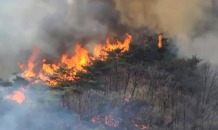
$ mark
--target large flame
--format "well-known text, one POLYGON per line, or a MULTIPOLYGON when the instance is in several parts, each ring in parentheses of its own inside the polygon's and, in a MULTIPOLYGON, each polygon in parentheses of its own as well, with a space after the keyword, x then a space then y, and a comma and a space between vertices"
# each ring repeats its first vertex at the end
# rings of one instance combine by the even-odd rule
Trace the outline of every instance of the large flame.
MULTIPOLYGON (((46 59, 43 60, 42 63, 43 64, 41 70, 38 72, 34 72, 34 67, 35 67, 34 63, 37 59, 37 55, 40 50, 39 48, 35 48, 34 47, 32 56, 29 58, 27 66, 23 64, 18 63, 19 67, 22 69, 26 69, 24 73, 21 74, 22 77, 28 80, 34 80, 34 81, 31 82, 38 82, 39 80, 35 79, 40 79, 40 81, 41 81, 46 82, 47 85, 51 85, 53 86, 58 84, 59 82, 50 78, 51 75, 57 74, 56 72, 61 66, 66 65, 67 69, 69 69, 73 68, 72 72, 65 75, 57 76, 61 79, 70 80, 74 80, 76 72, 80 71, 84 71, 85 73, 85 69, 83 69, 83 66, 89 64, 91 59, 94 59, 101 58, 101 60, 105 60, 107 57, 108 53, 105 52, 108 51, 112 51, 116 49, 122 49, 122 52, 129 50, 129 45, 132 39, 132 36, 127 34, 127 36, 124 42, 123 43, 117 40, 116 44, 111 44, 108 38, 105 45, 96 44, 93 51, 93 57, 89 57, 89 51, 84 48, 78 44, 76 44, 75 51, 75 55, 70 57, 66 56, 68 55, 63 55, 60 62, 59 63, 51 64, 46 64, 46 59)), ((160 33, 158 36, 159 38, 158 47, 161 48, 162 46, 162 36, 160 33)))
POLYGON ((34 61, 36 60, 38 52, 39 52, 39 48, 34 48, 33 51, 32 56, 29 58, 27 68, 25 65, 18 63, 18 65, 23 69, 27 69, 20 75, 24 78, 28 80, 35 80, 31 82, 36 82, 36 79, 40 79, 42 81, 46 82, 47 85, 51 85, 53 86, 58 84, 59 82, 55 80, 48 78, 52 75, 57 74, 56 72, 62 65, 66 65, 67 69, 69 69, 73 68, 73 70, 70 74, 62 75, 59 78, 70 80, 74 80, 76 72, 80 71, 84 71, 85 73, 85 69, 83 69, 83 66, 88 64, 91 60, 93 58, 95 59, 100 58, 103 60, 107 58, 107 54, 106 51, 111 51, 117 49, 122 49, 122 52, 129 50, 129 45, 132 39, 132 36, 127 34, 127 36, 123 43, 119 41, 118 40, 116 44, 112 44, 107 40, 105 45, 100 45, 98 44, 94 47, 93 56, 94 57, 89 56, 89 51, 84 48, 78 44, 76 44, 75 51, 75 55, 70 57, 66 56, 68 55, 63 55, 60 62, 59 63, 51 64, 47 64, 45 63, 46 59, 43 60, 42 63, 43 64, 41 70, 38 72, 34 72, 34 61))
MULTIPOLYGON (((39 48, 34 48, 33 51, 32 55, 30 56, 28 60, 28 64, 26 65, 19 63, 18 64, 21 69, 25 69, 25 70, 21 75, 21 77, 25 78, 27 80, 31 81, 32 84, 37 82, 42 81, 48 85, 54 86, 58 84, 60 82, 50 78, 50 76, 55 75, 53 74, 58 74, 57 71, 61 66, 65 65, 67 69, 73 69, 73 71, 67 74, 65 74, 58 77, 61 79, 74 80, 75 78, 75 74, 79 71, 83 71, 83 72, 87 71, 82 67, 85 65, 92 64, 90 63, 91 59, 99 59, 104 60, 106 59, 108 55, 107 51, 112 51, 118 49, 122 49, 121 53, 122 52, 130 50, 129 49, 129 45, 132 39, 132 36, 127 34, 127 36, 123 43, 119 41, 118 40, 115 44, 111 44, 108 39, 104 45, 98 44, 95 45, 93 49, 93 56, 89 56, 89 51, 84 48, 78 44, 76 44, 75 49, 75 55, 70 57, 69 58, 66 54, 62 56, 61 60, 57 63, 51 64, 46 64, 46 59, 42 60, 42 67, 39 72, 34 72, 34 67, 35 67, 34 63, 37 59, 37 56, 40 50, 39 48)), ((119 125, 120 121, 113 118, 113 112, 112 112, 108 115, 99 115, 91 119, 91 122, 96 123, 101 123, 102 121, 107 125, 109 126, 116 127, 119 125)), ((10 99, 15 101, 19 103, 22 103, 25 99, 25 93, 26 92, 21 89, 16 91, 12 94, 5 97, 8 99, 10 99)), ((145 129, 148 128, 144 125, 137 125, 133 119, 132 122, 133 123, 135 127, 137 127, 141 129, 145 129)), ((162 46, 162 36, 160 33, 158 36, 159 38, 158 47, 161 48, 162 46)), ((129 99, 125 99, 125 102, 129 102, 129 99)))
MULTIPOLYGON (((32 82, 30 83, 32 84, 37 83, 40 81, 42 81, 48 85, 52 85, 52 86, 56 85, 60 82, 49 77, 55 74, 59 74, 56 72, 62 65, 66 65, 67 69, 69 69, 73 68, 73 72, 59 76, 57 76, 61 79, 70 80, 74 80, 76 72, 80 71, 84 71, 85 73, 85 69, 83 69, 83 66, 88 64, 91 60, 92 59, 96 59, 101 58, 99 59, 104 60, 108 57, 106 51, 111 51, 117 49, 122 49, 122 52, 129 50, 129 45, 132 39, 132 36, 127 34, 127 36, 124 42, 122 43, 118 41, 117 42, 116 44, 112 44, 107 40, 105 45, 96 44, 94 48, 94 52, 92 57, 89 56, 89 51, 84 48, 78 44, 76 44, 75 51, 75 55, 70 57, 66 56, 68 55, 63 55, 59 63, 51 64, 46 64, 46 59, 42 60, 42 67, 39 72, 34 72, 35 62, 37 60, 37 56, 40 50, 40 48, 33 48, 33 52, 31 56, 30 56, 26 65, 19 63, 17 64, 20 68, 26 70, 20 76, 27 80, 32 82)), ((14 91, 14 93, 9 95, 4 98, 8 99, 13 100, 19 103, 22 103, 25 99, 25 93, 24 86, 20 86, 19 90, 14 91)), ((28 88, 28 86, 25 87, 28 88)))

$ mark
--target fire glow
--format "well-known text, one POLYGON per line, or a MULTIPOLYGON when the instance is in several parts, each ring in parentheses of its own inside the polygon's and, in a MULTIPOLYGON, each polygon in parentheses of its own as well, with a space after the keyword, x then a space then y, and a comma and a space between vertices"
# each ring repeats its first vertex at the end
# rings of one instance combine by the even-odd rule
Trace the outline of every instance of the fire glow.
MULTIPOLYGON (((75 79, 75 75, 78 71, 82 71, 85 72, 85 69, 82 67, 87 64, 90 63, 91 59, 98 59, 105 60, 107 57, 107 51, 112 51, 118 49, 122 49, 122 52, 130 50, 129 49, 129 45, 132 39, 132 36, 127 34, 126 36, 127 36, 123 43, 119 41, 116 42, 116 44, 111 44, 107 38, 106 44, 102 45, 98 44, 94 46, 93 52, 94 52, 92 57, 89 56, 89 51, 84 48, 80 45, 76 43, 75 50, 75 55, 70 57, 66 56, 68 55, 63 55, 61 59, 58 63, 52 64, 46 64, 46 59, 42 60, 42 67, 40 71, 38 72, 34 72, 34 67, 35 67, 34 63, 37 59, 37 54, 39 53, 40 49, 38 48, 34 48, 33 51, 32 55, 29 57, 27 66, 23 64, 19 63, 18 64, 20 68, 25 70, 21 75, 23 78, 33 83, 37 83, 39 80, 44 82, 48 85, 54 86, 58 84, 59 82, 55 80, 50 79, 49 77, 55 74, 57 74, 56 72, 61 66, 66 65, 67 69, 69 69, 73 68, 73 72, 65 75, 59 76, 59 78, 70 80, 74 80, 75 79)), ((160 33, 158 36, 159 41, 158 43, 158 47, 161 48, 162 46, 162 36, 160 33)))
POLYGON ((119 121, 114 119, 113 116, 113 112, 112 112, 108 115, 102 115, 102 114, 95 117, 91 119, 92 124, 93 123, 97 123, 98 124, 102 123, 102 119, 106 125, 113 127, 117 127, 119 125, 119 121))
POLYGON ((20 104, 25 100, 25 96, 24 93, 18 90, 13 93, 13 94, 6 96, 6 99, 10 99, 15 101, 19 103, 20 104))
POLYGON ((55 72, 60 68, 60 67, 64 65, 69 69, 73 68, 73 72, 72 73, 60 76, 59 78, 61 78, 74 81, 76 72, 80 71, 84 71, 85 73, 85 69, 83 69, 83 66, 88 64, 89 62, 90 64, 91 59, 97 59, 101 57, 101 61, 107 58, 107 54, 106 51, 112 51, 116 49, 122 49, 122 52, 129 50, 129 45, 132 39, 132 36, 127 34, 127 36, 123 43, 122 43, 118 41, 117 42, 116 44, 112 44, 107 40, 105 45, 96 45, 94 48, 93 58, 89 56, 89 51, 84 48, 78 44, 76 44, 75 51, 75 55, 70 57, 67 57, 67 55, 63 55, 59 63, 53 64, 47 64, 45 63, 46 59, 43 60, 42 63, 43 64, 41 70, 38 72, 34 72, 34 62, 36 59, 37 55, 39 52, 39 48, 34 48, 33 51, 32 56, 29 58, 27 66, 22 64, 18 63, 21 69, 25 69, 24 73, 21 74, 21 77, 32 82, 35 82, 31 80, 38 79, 41 81, 43 81, 48 85, 54 86, 58 84, 60 82, 51 79, 48 77, 58 73, 55 72))
MULTIPOLYGON (((90 64, 91 59, 99 59, 104 60, 106 59, 108 54, 107 55, 106 51, 112 51, 116 49, 122 49, 122 52, 130 50, 129 49, 129 45, 132 39, 132 36, 127 34, 126 36, 127 36, 123 43, 119 42, 118 40, 116 44, 112 44, 107 40, 105 45, 103 45, 97 44, 94 48, 94 52, 93 57, 89 57, 89 51, 84 48, 78 44, 76 44, 75 49, 75 55, 68 58, 67 55, 63 55, 59 63, 53 64, 46 64, 46 59, 42 60, 42 67, 40 71, 38 72, 34 72, 34 67, 35 67, 34 63, 37 59, 37 56, 40 50, 40 48, 34 48, 33 51, 32 55, 30 56, 26 65, 19 63, 17 64, 20 68, 25 70, 20 76, 29 81, 30 81, 30 84, 34 84, 39 82, 40 81, 48 85, 54 86, 60 83, 56 80, 50 79, 50 75, 59 74, 55 72, 63 65, 64 65, 69 69, 73 68, 73 72, 69 74, 61 75, 63 76, 57 76, 61 79, 74 80, 75 76, 75 75, 78 71, 82 71, 85 72, 85 69, 83 69, 83 66, 88 64, 89 62, 90 64)), ((20 85, 20 90, 15 91, 13 94, 6 96, 6 100, 7 99, 13 100, 19 103, 22 103, 25 99, 26 98, 24 92, 25 94, 24 87, 20 85)))
POLYGON ((158 47, 161 48, 162 48, 162 35, 160 34, 158 34, 158 40, 159 38, 158 47))
MULTIPOLYGON (((104 60, 106 59, 108 55, 107 51, 112 51, 118 49, 122 49, 121 53, 122 52, 130 50, 129 49, 129 45, 132 39, 132 36, 127 34, 125 39, 123 43, 119 41, 116 42, 116 44, 111 44, 108 39, 107 41, 106 39, 106 44, 102 45, 100 44, 96 44, 93 49, 93 56, 89 56, 89 51, 84 48, 79 44, 76 44, 75 49, 75 55, 68 57, 66 54, 62 56, 61 60, 57 63, 51 64, 46 64, 46 59, 42 59, 42 67, 39 72, 34 72, 34 67, 35 67, 34 63, 37 59, 37 56, 40 50, 40 48, 34 48, 33 51, 32 55, 30 56, 26 65, 19 63, 18 64, 18 65, 21 69, 26 70, 20 76, 29 81, 30 81, 30 84, 38 83, 39 81, 48 85, 53 86, 59 84, 59 81, 52 79, 49 77, 57 73, 58 75, 57 70, 64 65, 65 65, 67 69, 69 69, 73 68, 73 71, 69 74, 58 76, 59 78, 73 81, 77 72, 81 71, 85 72, 86 70, 82 67, 85 65, 92 64, 89 62, 93 59, 97 59, 104 60)), ((113 112, 108 115, 99 115, 91 119, 92 124, 93 123, 101 123, 103 118, 104 124, 105 124, 112 127, 118 127, 120 122, 118 120, 114 120, 113 116, 113 112)), ((13 94, 6 96, 6 100, 7 99, 13 100, 21 104, 25 99, 25 91, 22 91, 22 86, 21 89, 14 92, 13 94)), ((160 33, 158 36, 158 47, 162 49, 162 36, 160 33)), ((137 127, 141 129, 144 129, 148 128, 144 125, 138 126, 132 119, 132 123, 133 123, 135 127, 137 127)), ((125 99, 125 102, 130 102, 129 99, 125 99)))
POLYGON ((13 92, 13 94, 8 95, 4 98, 8 99, 13 100, 20 104, 25 100, 26 96, 25 97, 25 92, 26 90, 24 86, 20 86, 20 89, 13 92))

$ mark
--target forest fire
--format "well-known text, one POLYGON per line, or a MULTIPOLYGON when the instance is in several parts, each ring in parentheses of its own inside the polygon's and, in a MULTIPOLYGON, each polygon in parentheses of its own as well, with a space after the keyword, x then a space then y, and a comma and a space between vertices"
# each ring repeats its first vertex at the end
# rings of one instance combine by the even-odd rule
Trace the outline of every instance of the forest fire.
MULTIPOLYGON (((106 43, 105 45, 98 44, 94 46, 93 55, 91 58, 89 55, 89 51, 87 50, 77 43, 75 47, 75 55, 70 57, 69 58, 66 54, 62 56, 62 57, 59 63, 50 64, 46 64, 46 59, 44 59, 40 62, 42 62, 42 67, 39 72, 34 72, 34 67, 35 67, 34 63, 37 59, 37 56, 40 50, 40 48, 33 48, 33 52, 31 56, 30 56, 28 60, 27 65, 22 64, 18 62, 18 65, 20 68, 25 70, 21 75, 23 78, 31 82, 31 84, 37 83, 40 81, 48 85, 54 86, 60 83, 56 80, 52 79, 49 77, 55 74, 59 74, 56 71, 61 67, 65 65, 67 69, 69 69, 73 68, 73 71, 64 75, 60 76, 59 75, 60 81, 64 79, 70 80, 74 80, 76 72, 80 71, 84 71, 85 73, 85 69, 83 69, 83 66, 88 64, 89 62, 90 64, 91 59, 99 59, 104 60, 106 59, 108 54, 107 55, 106 51, 111 51, 117 49, 122 49, 122 52, 130 50, 129 49, 129 45, 132 39, 132 36, 127 34, 126 36, 127 36, 123 43, 117 40, 116 44, 111 44, 107 38, 106 43)), ((16 101, 19 103, 21 103, 25 100, 25 96, 23 91, 17 90, 11 95, 9 95, 5 98, 10 99, 16 101)), ((162 36, 160 33, 158 36, 158 47, 161 48, 162 46, 162 36)), ((124 99, 128 102, 130 101, 126 99, 124 99)))
POLYGON ((0 84, 0 105, 1 121, 0 130, 41 130, 55 129, 60 130, 150 130, 173 129, 218 129, 218 113, 216 99, 217 85, 216 80, 217 76, 216 67, 211 61, 210 55, 205 57, 207 51, 198 53, 201 48, 196 45, 189 49, 193 42, 210 43, 211 37, 213 41, 217 30, 212 28, 216 23, 216 9, 215 0, 205 2, 194 0, 181 2, 170 0, 166 1, 156 0, 127 1, 121 0, 46 0, 42 1, 32 0, 23 0, 21 1, 3 1, 0 9, 1 23, 1 62, 0 67, 1 71, 0 84), (204 35, 197 30, 206 29, 204 35), (169 7, 177 9, 172 12, 169 7), (187 50, 191 53, 181 54, 187 50), (210 75, 205 79, 205 73, 210 75), (185 40, 186 44, 180 45, 185 40), (193 50, 196 55, 192 56, 193 50))
MULTIPOLYGON (((89 51, 84 48, 80 45, 76 43, 75 50, 75 55, 70 57, 67 57, 67 55, 63 55, 59 63, 53 64, 46 64, 46 59, 44 59, 40 62, 42 62, 42 67, 39 72, 34 72, 34 68, 35 66, 34 62, 37 60, 37 56, 40 50, 40 48, 33 48, 33 52, 31 56, 30 56, 26 65, 19 63, 17 64, 20 68, 25 70, 21 75, 23 78, 31 82, 31 84, 38 83, 39 81, 44 83, 48 85, 54 86, 58 84, 59 83, 57 80, 51 79, 50 78, 51 75, 58 74, 56 72, 60 67, 65 66, 69 69, 73 68, 73 71, 69 73, 59 76, 60 80, 66 79, 69 80, 74 80, 76 72, 80 71, 84 71, 85 73, 85 69, 83 69, 83 66, 88 64, 91 60, 92 59, 96 59, 101 58, 99 59, 103 60, 107 57, 107 53, 104 51, 111 51, 119 48, 120 49, 124 49, 121 51, 126 51, 129 49, 129 45, 132 39, 132 36, 127 34, 127 36, 123 43, 122 43, 118 41, 117 42, 116 44, 112 44, 107 40, 105 45, 96 45, 94 48, 93 58, 89 56, 89 51)), ((19 103, 22 103, 25 99, 24 91, 22 91, 23 89, 23 85, 22 87, 21 85, 20 90, 15 91, 13 94, 6 96, 6 99, 10 99, 15 101, 19 103)))
MULTIPOLYGON (((75 79, 75 74, 79 71, 87 72, 86 71, 82 66, 92 64, 91 61, 96 59, 105 60, 109 54, 105 51, 112 51, 118 49, 122 49, 121 53, 122 52, 130 50, 129 49, 129 45, 132 39, 132 36, 127 34, 125 39, 123 43, 119 41, 116 42, 116 44, 111 44, 108 39, 107 41, 106 39, 106 44, 103 45, 99 44, 95 45, 93 49, 93 54, 91 57, 89 51, 84 48, 79 44, 77 43, 75 46, 75 55, 74 55, 70 57, 66 54, 63 55, 58 63, 51 64, 47 64, 45 59, 41 60, 42 65, 41 69, 37 72, 34 71, 35 64, 34 64, 40 51, 40 48, 34 48, 33 51, 32 55, 30 56, 26 65, 19 63, 18 64, 20 68, 26 70, 20 76, 27 80, 32 84, 40 82, 47 85, 54 86, 60 83, 60 81, 65 79, 72 81, 75 79), (56 71, 62 67, 66 67, 66 69, 72 69, 72 71, 63 75, 57 75, 57 77, 61 80, 57 80, 50 78, 53 75, 58 74, 56 71)), ((113 127, 118 127, 122 119, 115 119, 113 115, 113 111, 107 115, 105 115, 101 114, 97 116, 92 118, 90 121, 93 123, 99 124, 103 123, 108 126, 113 127)), ((13 94, 6 96, 6 99, 14 100, 20 104, 25 101, 25 90, 22 90, 23 87, 21 85, 21 89, 14 92, 13 94)), ((144 125, 140 125, 136 124, 134 120, 132 120, 133 125, 138 128, 141 129, 145 129, 148 128, 144 125)), ((162 46, 162 36, 160 33, 158 36, 158 47, 161 48, 162 46)), ((125 98, 125 102, 130 102, 130 100, 125 98)))
POLYGON ((43 60, 42 63, 43 64, 41 70, 38 72, 34 72, 34 62, 40 49, 38 48, 34 48, 33 51, 32 55, 28 60, 28 65, 26 66, 22 64, 18 63, 21 69, 27 69, 20 75, 24 78, 28 80, 33 82, 39 79, 39 80, 44 82, 48 85, 50 85, 54 86, 58 84, 58 81, 50 79, 49 76, 51 76, 58 73, 55 72, 61 67, 65 65, 67 69, 72 69, 73 67, 73 71, 71 73, 58 77, 62 79, 73 80, 75 79, 75 76, 76 72, 81 71, 85 71, 82 66, 87 65, 93 58, 96 59, 100 58, 103 60, 107 57, 107 53, 104 51, 111 51, 119 48, 120 49, 124 49, 121 51, 126 51, 129 49, 129 45, 131 41, 132 37, 132 36, 127 34, 127 36, 123 43, 122 43, 118 41, 117 42, 116 44, 112 44, 107 40, 105 45, 96 45, 94 48, 94 52, 93 57, 89 57, 89 51, 84 48, 78 44, 76 44, 75 51, 75 55, 70 57, 66 56, 68 55, 63 55, 59 63, 51 64, 47 64, 45 63, 46 59, 43 60))

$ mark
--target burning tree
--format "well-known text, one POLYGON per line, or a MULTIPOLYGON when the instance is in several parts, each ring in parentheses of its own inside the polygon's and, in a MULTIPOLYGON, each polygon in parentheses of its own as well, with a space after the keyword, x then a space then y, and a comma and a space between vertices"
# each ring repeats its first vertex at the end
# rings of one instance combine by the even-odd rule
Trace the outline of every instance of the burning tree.
MULTIPOLYGON (((213 93, 210 88, 216 89, 215 84, 208 88, 204 85, 202 86, 195 82, 202 78, 197 65, 201 61, 195 57, 188 59, 178 59, 174 53, 168 49, 174 47, 170 40, 161 37, 161 49, 157 44, 160 39, 160 35, 145 35, 142 32, 142 35, 133 35, 133 40, 129 34, 123 43, 111 44, 107 41, 105 46, 100 45, 96 45, 93 54, 89 54, 87 50, 80 46, 76 46, 76 55, 69 58, 65 55, 61 59, 61 63, 47 64, 43 61, 42 69, 36 73, 26 65, 26 71, 21 75, 29 81, 29 85, 28 89, 38 93, 41 97, 39 101, 32 100, 32 102, 38 102, 44 106, 37 110, 46 111, 53 111, 50 106, 61 102, 58 111, 66 108, 68 112, 73 112, 78 115, 74 119, 83 124, 77 128, 86 129, 87 124, 83 121, 91 123, 87 127, 92 127, 97 129, 96 125, 105 126, 99 129, 124 129, 128 130, 147 129, 153 130, 160 129, 187 129, 203 127, 213 127, 214 116, 216 115, 216 99, 212 96, 206 96, 201 100, 195 99, 203 94, 213 93), (196 108, 196 110, 203 110, 208 112, 200 113, 198 112, 192 117, 186 114, 195 110, 191 108, 196 108), (54 95, 52 100, 45 98, 48 94, 49 90, 54 95), (211 121, 208 123, 204 118, 208 114, 211 121), (207 110, 207 106, 213 107, 211 114, 207 110), (32 70, 34 73, 33 77, 26 75, 32 70), (202 122, 190 123, 186 121, 194 122, 199 119, 202 122), (194 106, 189 108, 189 105, 194 106), (198 101, 197 105, 195 101, 198 101), (193 87, 193 85, 198 87, 193 87)), ((75 121, 61 119, 65 128, 73 129, 75 121)), ((208 65, 203 68, 206 70, 210 68, 208 65)), ((11 99, 21 103, 23 103, 11 97, 11 99)), ((209 71, 204 71, 204 73, 209 73, 209 71)))

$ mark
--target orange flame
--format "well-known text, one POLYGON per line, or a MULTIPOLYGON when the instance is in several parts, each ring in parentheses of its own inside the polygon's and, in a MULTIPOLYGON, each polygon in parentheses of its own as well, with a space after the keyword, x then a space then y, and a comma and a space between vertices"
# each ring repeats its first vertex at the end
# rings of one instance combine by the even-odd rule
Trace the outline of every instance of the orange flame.
POLYGON ((94 123, 100 124, 104 119, 104 123, 109 126, 113 127, 117 127, 119 125, 119 121, 114 119, 113 116, 113 112, 112 112, 108 115, 102 115, 102 114, 95 117, 91 119, 91 122, 94 123))
MULTIPOLYGON (((38 52, 39 52, 39 48, 34 48, 32 56, 29 58, 27 68, 25 72, 21 74, 22 77, 28 80, 34 80, 38 78, 42 81, 46 82, 47 85, 51 85, 53 86, 58 84, 59 82, 55 80, 49 78, 49 76, 56 74, 58 74, 56 72, 62 65, 66 65, 67 69, 72 69, 73 67, 73 72, 59 76, 60 79, 70 80, 74 80, 76 72, 80 71, 84 71, 85 73, 85 69, 83 67, 84 65, 88 65, 89 62, 90 64, 91 59, 96 59, 100 58, 101 60, 105 60, 107 57, 107 53, 104 51, 111 51, 117 49, 122 49, 122 52, 129 50, 129 45, 132 39, 132 36, 127 34, 127 37, 123 43, 119 42, 118 40, 116 44, 110 44, 109 39, 107 40, 105 45, 96 45, 94 48, 93 55, 95 56, 91 57, 89 55, 89 51, 84 48, 78 44, 76 44, 75 51, 75 55, 70 57, 67 57, 67 55, 63 55, 60 62, 56 64, 46 64, 45 62, 45 58, 42 62, 42 66, 41 70, 37 73, 33 71, 34 67, 34 61, 36 60, 38 52)), ((23 69, 25 68, 25 65, 18 63, 19 67, 23 69)))
POLYGON ((6 100, 7 99, 13 100, 19 103, 20 104, 25 100, 25 96, 24 93, 18 90, 13 93, 13 94, 6 96, 6 100))
MULTIPOLYGON (((31 56, 30 56, 28 60, 28 64, 26 65, 19 63, 18 62, 18 66, 22 69, 26 69, 21 75, 21 77, 25 78, 27 80, 31 81, 31 84, 37 83, 41 81, 42 81, 49 85, 57 85, 59 82, 55 80, 49 78, 49 76, 56 74, 58 74, 56 72, 62 65, 66 65, 67 69, 69 69, 73 68, 73 72, 69 74, 65 74, 58 77, 61 79, 74 80, 76 72, 79 71, 84 71, 85 73, 85 69, 83 69, 83 66, 88 64, 91 60, 91 59, 95 59, 99 58, 104 61, 107 57, 107 55, 106 51, 112 51, 119 48, 119 49, 123 49, 122 52, 126 51, 129 49, 129 45, 132 39, 132 36, 127 34, 127 37, 123 43, 119 42, 118 40, 116 44, 111 44, 107 38, 107 40, 105 45, 101 45, 97 44, 94 48, 94 50, 93 57, 89 57, 89 51, 82 47, 78 44, 76 44, 75 51, 75 55, 70 57, 67 57, 67 55, 63 55, 60 62, 56 64, 46 64, 46 59, 42 59, 42 67, 40 71, 38 73, 34 72, 34 67, 35 67, 34 63, 37 59, 37 56, 40 50, 39 48, 33 48, 33 52, 31 56)), ((21 86, 19 90, 15 91, 13 94, 6 96, 6 99, 10 99, 15 101, 19 103, 22 103, 25 99, 24 90, 21 90, 25 87, 21 86)), ((106 124, 110 124, 108 120, 105 121, 106 124)))
POLYGON ((25 69, 27 67, 25 65, 18 62, 18 64, 17 62, 18 66, 22 69, 25 69))
POLYGON ((158 36, 159 38, 158 47, 161 48, 162 48, 162 35, 160 33, 158 36))
POLYGON ((133 119, 132 122, 133 123, 135 127, 142 129, 146 129, 147 127, 144 125, 139 126, 138 123, 137 125, 133 119))
POLYGON ((114 113, 111 113, 107 116, 105 116, 105 124, 109 126, 117 127, 119 125, 119 121, 115 120, 114 121, 113 114, 114 113))
MULTIPOLYGON (((37 55, 40 49, 38 48, 33 48, 33 51, 32 56, 29 57, 28 63, 27 68, 28 66, 28 70, 24 72, 21 76, 27 78, 25 79, 30 79, 34 77, 35 76, 36 76, 35 72, 33 71, 34 67, 34 62, 37 58, 37 55)), ((24 69, 27 67, 25 65, 18 63, 19 67, 24 69)))

